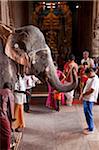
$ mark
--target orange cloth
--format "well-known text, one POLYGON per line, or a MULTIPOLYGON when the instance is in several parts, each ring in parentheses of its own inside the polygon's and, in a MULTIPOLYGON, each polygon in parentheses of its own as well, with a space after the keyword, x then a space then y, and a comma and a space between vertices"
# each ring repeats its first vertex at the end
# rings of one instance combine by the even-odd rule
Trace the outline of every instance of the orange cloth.
POLYGON ((55 90, 54 96, 54 100, 61 100, 62 98, 62 93, 60 93, 56 91, 55 90))
POLYGON ((25 127, 24 116, 23 104, 15 104, 15 118, 16 120, 13 125, 14 128, 19 128, 17 127, 24 128, 25 127))

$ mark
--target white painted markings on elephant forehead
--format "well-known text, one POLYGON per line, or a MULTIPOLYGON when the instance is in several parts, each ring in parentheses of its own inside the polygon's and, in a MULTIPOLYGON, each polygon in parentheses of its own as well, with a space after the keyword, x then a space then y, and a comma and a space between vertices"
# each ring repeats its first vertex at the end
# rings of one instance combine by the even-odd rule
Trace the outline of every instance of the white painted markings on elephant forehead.
POLYGON ((46 51, 44 50, 48 51, 48 46, 44 47, 46 48, 38 49, 34 50, 28 53, 28 55, 32 64, 35 64, 36 62, 36 53, 40 51, 46 51))
POLYGON ((31 52, 28 54, 31 62, 33 63, 31 64, 35 64, 36 62, 36 52, 32 51, 34 52, 31 52))
POLYGON ((13 66, 9 63, 11 62, 8 62, 8 69, 11 77, 13 78, 13 75, 12 70, 13 70, 11 66, 13 66))
POLYGON ((47 72, 49 72, 50 68, 49 70, 49 66, 47 66, 45 70, 47 72))

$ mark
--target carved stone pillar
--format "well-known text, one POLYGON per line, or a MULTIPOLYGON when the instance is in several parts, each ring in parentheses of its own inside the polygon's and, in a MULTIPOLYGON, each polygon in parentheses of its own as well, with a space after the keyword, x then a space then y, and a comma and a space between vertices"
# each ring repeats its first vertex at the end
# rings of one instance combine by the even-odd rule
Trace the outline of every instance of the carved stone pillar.
POLYGON ((71 51, 72 45, 72 13, 68 5, 68 4, 65 3, 65 5, 63 1, 63 3, 63 8, 62 8, 64 13, 63 17, 64 15, 64 39, 63 40, 65 48, 66 48, 71 51))
POLYGON ((92 46, 92 57, 99 57, 99 1, 94 1, 93 4, 93 33, 92 46))
POLYGON ((6 24, 9 25, 10 25, 9 11, 8 0, 4 1, 1 1, 1 21, 6 24))

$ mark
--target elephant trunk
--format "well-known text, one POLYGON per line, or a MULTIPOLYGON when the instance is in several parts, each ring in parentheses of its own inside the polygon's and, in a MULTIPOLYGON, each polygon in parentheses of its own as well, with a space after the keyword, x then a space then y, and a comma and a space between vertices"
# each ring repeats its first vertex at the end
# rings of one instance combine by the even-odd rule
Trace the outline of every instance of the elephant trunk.
POLYGON ((49 56, 48 63, 51 64, 47 67, 49 67, 49 71, 47 73, 48 80, 50 83, 57 91, 62 92, 68 92, 76 88, 78 84, 78 79, 77 74, 75 70, 76 69, 72 69, 71 75, 72 77, 72 82, 68 84, 67 83, 65 84, 66 83, 63 84, 61 83, 57 75, 57 72, 53 63, 53 61, 51 57, 50 58, 50 54, 49 56))

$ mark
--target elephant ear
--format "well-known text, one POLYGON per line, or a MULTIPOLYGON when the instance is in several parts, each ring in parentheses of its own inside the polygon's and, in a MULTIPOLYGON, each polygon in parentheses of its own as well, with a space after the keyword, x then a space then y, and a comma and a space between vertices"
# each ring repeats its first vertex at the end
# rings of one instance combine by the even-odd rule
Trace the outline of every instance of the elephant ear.
POLYGON ((26 52, 22 49, 20 49, 18 43, 16 43, 12 40, 13 38, 13 34, 9 34, 11 35, 9 36, 5 47, 5 54, 10 58, 19 64, 27 66, 29 65, 29 58, 26 52))
POLYGON ((0 37, 3 41, 3 45, 5 46, 8 36, 15 30, 13 28, 4 24, 0 22, 0 37))
POLYGON ((0 22, 0 38, 1 38, 3 42, 3 46, 5 47, 5 54, 10 58, 18 63, 22 65, 27 65, 28 61, 28 57, 26 53, 21 49, 18 48, 17 44, 13 44, 13 42, 11 40, 12 33, 15 34, 15 29, 0 22))

